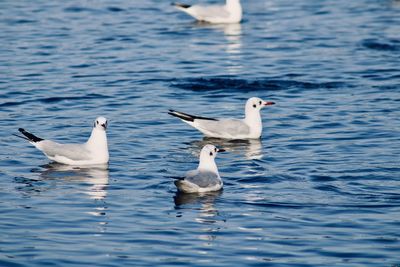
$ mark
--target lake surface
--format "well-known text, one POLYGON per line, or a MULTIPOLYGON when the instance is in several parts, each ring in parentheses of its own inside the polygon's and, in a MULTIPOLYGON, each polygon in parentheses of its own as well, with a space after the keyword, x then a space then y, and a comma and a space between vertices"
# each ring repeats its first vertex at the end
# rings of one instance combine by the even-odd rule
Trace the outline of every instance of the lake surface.
POLYGON ((210 25, 194 23, 191 18, 173 9, 167 1, 1 1, 0 6, 0 266, 363 266, 400 266, 400 2, 387 0, 333 1, 243 1, 244 21, 239 25, 210 25), (11 135, 21 126, 41 137, 62 142, 84 142, 89 135, 94 118, 101 115, 109 119, 108 135, 111 160, 108 168, 75 168, 54 164, 27 142, 11 135), (253 95, 277 103, 262 110, 264 129, 261 140, 234 142, 204 139, 200 133, 166 113, 171 108, 203 116, 242 117, 245 101, 253 95), (172 178, 197 167, 199 150, 205 143, 212 143, 228 150, 218 155, 217 162, 224 184, 224 191, 203 195, 177 194, 172 178))

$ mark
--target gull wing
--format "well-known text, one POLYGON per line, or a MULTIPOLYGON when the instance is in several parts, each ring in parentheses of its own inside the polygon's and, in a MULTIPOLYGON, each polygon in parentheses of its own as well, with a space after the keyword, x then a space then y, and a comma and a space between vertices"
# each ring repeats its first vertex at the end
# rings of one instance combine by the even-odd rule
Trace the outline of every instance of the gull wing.
POLYGON ((49 157, 53 158, 59 156, 67 158, 74 161, 89 160, 91 159, 91 154, 87 149, 84 144, 61 144, 49 140, 46 140, 36 143, 36 147, 39 149, 49 157))
POLYGON ((234 137, 246 135, 250 134, 250 129, 248 125, 242 120, 236 119, 222 119, 214 121, 210 120, 204 120, 198 119, 194 121, 193 127, 194 126, 205 134, 215 136, 230 136, 234 137))
POLYGON ((212 187, 216 185, 221 183, 221 181, 219 177, 216 173, 207 171, 203 171, 195 170, 187 173, 185 180, 198 186, 203 188, 212 187))
POLYGON ((190 8, 191 10, 192 8, 191 12, 197 19, 202 20, 208 20, 214 18, 228 18, 231 14, 226 10, 225 6, 219 5, 213 5, 207 6, 195 5, 190 8))

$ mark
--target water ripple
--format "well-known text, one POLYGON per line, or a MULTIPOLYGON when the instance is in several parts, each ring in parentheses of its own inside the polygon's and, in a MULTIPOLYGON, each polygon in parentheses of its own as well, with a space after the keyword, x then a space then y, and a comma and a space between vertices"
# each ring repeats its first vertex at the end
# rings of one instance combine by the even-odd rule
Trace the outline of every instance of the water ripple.
POLYGON ((2 1, 0 12, 0 62, 0 120, 2 147, 0 154, 0 266, 90 266, 210 266, 398 266, 400 262, 400 178, 400 146, 399 43, 400 21, 398 1, 286 1, 244 1, 244 22, 236 25, 212 25, 194 22, 190 17, 174 9, 168 1, 2 1), (108 136, 111 160, 106 168, 73 168, 52 163, 32 145, 12 135, 20 126, 50 140, 70 143, 87 141, 94 120, 99 114, 109 119, 108 136), (168 109, 172 108, 204 116, 241 118, 245 101, 251 95, 273 100, 277 104, 262 110, 263 134, 260 140, 234 141, 205 138, 190 126, 167 114, 168 109), (225 149, 216 159, 225 186, 221 192, 197 195, 178 194, 171 177, 181 176, 197 167, 200 148, 209 142, 225 149))
POLYGON ((234 78, 226 78, 214 77, 212 78, 189 78, 181 80, 175 80, 171 81, 171 86, 182 89, 196 91, 230 90, 248 92, 254 91, 277 90, 287 90, 294 89, 298 90, 311 89, 333 89, 338 88, 347 87, 350 86, 342 82, 335 82, 317 83, 287 80, 266 79, 264 80, 249 80, 234 78))
POLYGON ((372 39, 367 39, 362 42, 362 45, 366 48, 373 50, 384 51, 388 51, 395 52, 400 50, 400 40, 391 40, 386 42, 384 41, 372 39))

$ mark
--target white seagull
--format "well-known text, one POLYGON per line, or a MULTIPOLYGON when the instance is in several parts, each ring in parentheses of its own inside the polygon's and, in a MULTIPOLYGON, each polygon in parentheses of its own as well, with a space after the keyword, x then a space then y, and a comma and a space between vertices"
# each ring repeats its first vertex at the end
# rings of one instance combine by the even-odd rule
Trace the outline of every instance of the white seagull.
POLYGON ((49 159, 59 163, 71 165, 89 165, 106 164, 109 160, 109 156, 106 132, 107 124, 106 118, 102 117, 98 117, 94 123, 94 126, 90 136, 87 142, 82 144, 62 144, 49 140, 45 140, 30 133, 21 128, 17 129, 26 137, 15 135, 27 140, 46 155, 49 159))
POLYGON ((239 23, 242 19, 242 8, 239 0, 226 0, 225 5, 209 5, 205 6, 201 5, 188 5, 184 4, 174 3, 173 4, 176 8, 188 14, 196 19, 200 21, 211 23, 239 23))
POLYGON ((217 166, 214 160, 218 152, 224 152, 225 150, 217 148, 213 145, 208 144, 203 147, 200 153, 199 165, 197 169, 187 172, 184 178, 179 178, 174 182, 179 191, 186 193, 198 193, 216 191, 220 190, 223 186, 222 180, 219 174, 217 166))
POLYGON ((208 137, 231 139, 257 139, 261 137, 262 131, 262 121, 260 111, 264 106, 276 104, 274 102, 266 101, 256 97, 252 97, 247 100, 245 108, 245 119, 232 119, 234 118, 219 119, 196 116, 177 111, 171 110, 167 113, 179 118, 201 132, 208 137))

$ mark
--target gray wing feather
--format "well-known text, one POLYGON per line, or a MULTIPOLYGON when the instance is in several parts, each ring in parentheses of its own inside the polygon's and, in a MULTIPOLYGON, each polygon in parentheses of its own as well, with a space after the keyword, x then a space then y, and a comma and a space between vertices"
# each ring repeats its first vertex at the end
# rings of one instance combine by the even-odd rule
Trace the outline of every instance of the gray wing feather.
POLYGON ((232 135, 246 135, 250 133, 250 130, 248 125, 241 120, 235 119, 220 119, 222 120, 214 121, 198 120, 197 123, 201 128, 207 131, 216 135, 223 135, 226 133, 228 133, 232 135))
POLYGON ((224 6, 215 6, 217 5, 211 6, 204 6, 194 5, 196 6, 192 6, 192 8, 195 12, 196 16, 204 19, 209 18, 221 17, 226 18, 224 17, 229 17, 230 14, 229 13, 225 8, 224 6))
POLYGON ((62 156, 72 160, 90 160, 91 158, 90 152, 85 148, 84 144, 61 144, 48 140, 47 140, 40 142, 38 145, 40 144, 40 149, 48 156, 53 157, 58 156, 62 156))
POLYGON ((221 182, 217 174, 213 172, 207 172, 195 170, 196 171, 193 171, 189 172, 185 178, 187 181, 197 185, 204 188, 207 187, 211 187, 220 183, 221 182))

